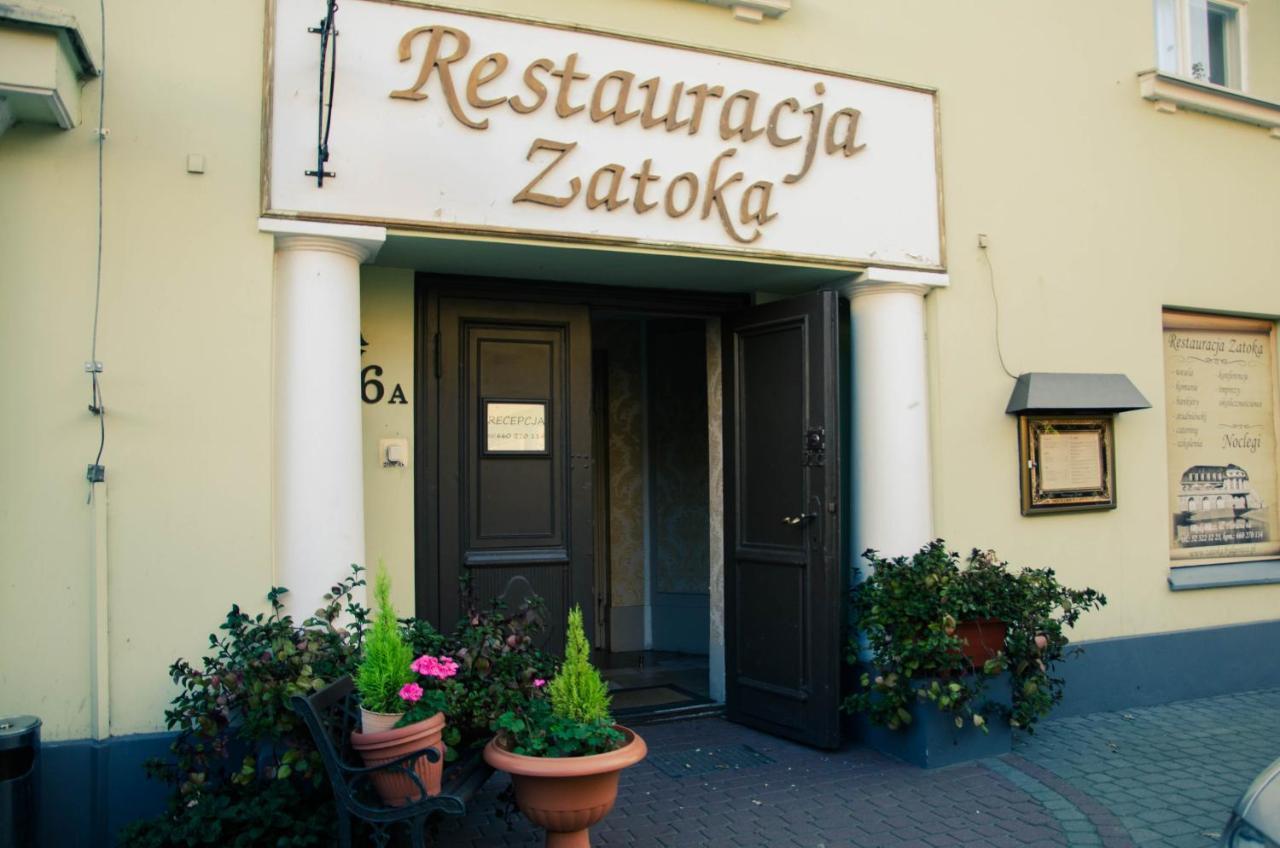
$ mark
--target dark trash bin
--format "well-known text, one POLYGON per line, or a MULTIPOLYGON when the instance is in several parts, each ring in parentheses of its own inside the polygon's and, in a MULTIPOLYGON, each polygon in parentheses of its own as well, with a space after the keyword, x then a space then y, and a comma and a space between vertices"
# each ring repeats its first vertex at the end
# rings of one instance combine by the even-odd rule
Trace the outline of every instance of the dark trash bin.
POLYGON ((37 844, 40 771, 40 719, 33 716, 0 717, 0 848, 34 848, 37 844))

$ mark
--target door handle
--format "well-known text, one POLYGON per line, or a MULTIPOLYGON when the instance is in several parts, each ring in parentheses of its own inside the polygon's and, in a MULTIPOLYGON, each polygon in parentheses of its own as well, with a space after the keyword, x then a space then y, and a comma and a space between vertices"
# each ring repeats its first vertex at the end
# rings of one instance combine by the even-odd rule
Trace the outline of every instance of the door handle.
POLYGON ((782 524, 790 526, 797 526, 812 519, 816 518, 816 515, 811 513, 808 513, 797 516, 782 517, 782 524))

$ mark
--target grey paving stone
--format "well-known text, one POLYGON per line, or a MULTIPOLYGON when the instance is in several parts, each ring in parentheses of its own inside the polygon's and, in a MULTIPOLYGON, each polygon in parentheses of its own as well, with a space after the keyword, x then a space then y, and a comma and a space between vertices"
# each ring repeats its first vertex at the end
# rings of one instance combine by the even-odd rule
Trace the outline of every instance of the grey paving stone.
MULTIPOLYGON (((1259 769, 1280 754, 1280 689, 1133 710, 1044 721, 1035 734, 1018 736, 1013 760, 1025 763, 1027 771, 1003 760, 930 771, 917 769, 852 744, 836 752, 814 751, 715 718, 641 727, 651 751, 677 759, 697 746, 739 750, 743 745, 772 761, 695 776, 670 777, 648 762, 623 772, 616 809, 592 834, 599 846, 707 846, 714 848, 770 846, 899 848, 911 844, 932 848, 951 846, 1064 846, 1211 848, 1213 841, 1203 833, 1219 831, 1233 802, 1259 769)), ((508 780, 497 774, 472 802, 464 820, 442 820, 436 845, 446 848, 541 846, 540 834, 517 814, 510 828, 495 819, 495 799, 508 780)))

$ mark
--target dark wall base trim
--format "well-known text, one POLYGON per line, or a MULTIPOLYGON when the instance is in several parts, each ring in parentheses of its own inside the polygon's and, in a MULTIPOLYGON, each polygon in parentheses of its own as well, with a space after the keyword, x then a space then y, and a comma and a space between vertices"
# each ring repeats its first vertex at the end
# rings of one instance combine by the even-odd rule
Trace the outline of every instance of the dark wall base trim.
POLYGON ((1169 569, 1168 583, 1171 590, 1176 591, 1280 583, 1280 558, 1250 562, 1184 566, 1174 566, 1169 569))
POLYGON ((1069 658, 1058 667, 1066 682, 1064 699, 1052 716, 1064 716, 1152 705, 1237 692, 1280 687, 1280 653, 1271 648, 1280 643, 1280 620, 1078 643, 1084 653, 1069 658))
POLYGON ((168 795, 168 786, 145 777, 142 764, 152 757, 168 757, 175 733, 148 733, 113 737, 103 740, 77 740, 46 743, 42 749, 42 809, 40 827, 43 848, 61 848, 65 846, 109 846, 115 844, 118 830, 126 823, 163 812, 168 795))

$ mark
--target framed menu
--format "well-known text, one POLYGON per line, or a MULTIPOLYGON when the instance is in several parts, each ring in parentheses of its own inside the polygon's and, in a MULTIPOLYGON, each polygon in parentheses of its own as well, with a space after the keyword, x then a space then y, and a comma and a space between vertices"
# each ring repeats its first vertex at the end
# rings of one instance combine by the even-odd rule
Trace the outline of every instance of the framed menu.
POLYGON ((1280 515, 1277 511, 1278 496, 1275 325, 1273 321, 1172 311, 1164 312, 1164 355, 1168 467, 1169 550, 1173 566, 1245 561, 1280 555, 1280 515))
POLYGON ((1115 508, 1113 417, 1109 414, 1093 415, 1047 415, 1025 414, 1019 417, 1019 438, 1021 471, 1022 513, 1028 515, 1056 512, 1115 508))

